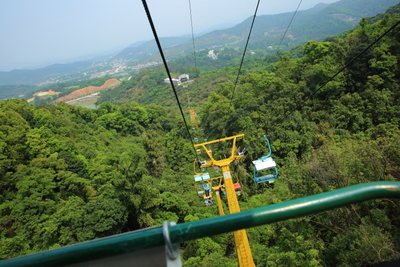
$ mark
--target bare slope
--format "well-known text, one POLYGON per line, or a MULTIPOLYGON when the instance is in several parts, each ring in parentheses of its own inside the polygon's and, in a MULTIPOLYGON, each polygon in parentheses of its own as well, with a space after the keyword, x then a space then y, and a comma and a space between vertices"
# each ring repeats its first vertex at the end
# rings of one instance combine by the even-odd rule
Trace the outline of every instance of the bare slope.
POLYGON ((102 90, 115 87, 119 85, 121 83, 119 80, 115 79, 109 79, 101 86, 88 86, 74 91, 69 94, 59 98, 58 98, 52 102, 55 103, 62 101, 66 101, 77 98, 85 96, 102 90))

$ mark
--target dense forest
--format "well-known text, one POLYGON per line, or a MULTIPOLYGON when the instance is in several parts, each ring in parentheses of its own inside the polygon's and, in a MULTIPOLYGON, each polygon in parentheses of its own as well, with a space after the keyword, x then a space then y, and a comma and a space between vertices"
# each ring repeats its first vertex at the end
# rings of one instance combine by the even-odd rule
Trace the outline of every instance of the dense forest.
MULTIPOLYGON (((235 59, 226 67, 211 71, 174 66, 171 71, 177 74, 190 71, 194 82, 177 89, 182 103, 189 94, 207 138, 212 140, 241 133, 245 134, 244 143, 249 152, 246 158, 232 166, 232 172, 239 177, 243 190, 239 200, 242 211, 371 181, 400 181, 400 67, 400 26, 395 27, 369 49, 365 48, 400 20, 396 7, 387 13, 375 19, 363 19, 359 26, 338 36, 331 36, 323 42, 310 41, 282 55, 266 55, 262 58, 247 57, 237 87, 235 83, 239 63, 235 59), (268 152, 262 134, 267 134, 272 143, 273 155, 278 164, 280 175, 273 188, 252 182, 253 161, 268 152), (330 78, 356 57, 354 61, 329 82, 330 78)), ((34 106, 22 100, 13 99, 0 102, 0 260, 161 224, 165 220, 181 223, 217 216, 217 206, 206 207, 193 188, 193 160, 196 156, 169 85, 163 83, 165 73, 160 69, 151 69, 140 73, 117 88, 104 93, 101 104, 94 110, 61 103, 54 105, 44 103, 34 106)), ((249 240, 256 266, 370 266, 383 261, 400 258, 400 201, 395 199, 377 199, 321 213, 248 229, 249 240)), ((181 254, 184 266, 237 266, 233 233, 181 243, 181 254)))

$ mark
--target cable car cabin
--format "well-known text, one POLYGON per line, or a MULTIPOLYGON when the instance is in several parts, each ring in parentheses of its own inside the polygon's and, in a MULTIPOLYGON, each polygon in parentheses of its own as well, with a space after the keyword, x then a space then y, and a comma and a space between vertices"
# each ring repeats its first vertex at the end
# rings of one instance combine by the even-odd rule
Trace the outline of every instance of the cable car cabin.
MULTIPOLYGON (((219 183, 218 187, 213 187, 213 190, 219 190, 222 194, 222 196, 226 196, 226 191, 225 186, 223 180, 223 176, 219 177, 221 178, 220 185, 219 183)), ((232 184, 237 195, 238 196, 240 196, 242 193, 241 184, 240 186, 239 180, 236 175, 236 182, 232 184)))
POLYGON ((235 183, 233 184, 234 188, 235 192, 236 192, 237 196, 240 196, 242 192, 241 191, 241 185, 239 183, 235 183))
POLYGON ((255 164, 254 173, 254 179, 255 183, 260 183, 264 182, 273 183, 274 181, 278 176, 278 170, 277 170, 275 161, 270 157, 261 157, 263 158, 253 161, 254 166, 255 164))
POLYGON ((209 180, 210 178, 210 177, 209 173, 201 173, 203 174, 194 175, 195 185, 194 184, 195 189, 198 193, 200 195, 205 194, 204 189, 204 188, 203 184, 205 180, 209 180))
POLYGON ((260 159, 253 161, 254 166, 255 164, 254 173, 254 179, 255 183, 260 183, 264 182, 273 183, 274 181, 278 176, 278 170, 277 170, 275 161, 270 157, 272 150, 268 139, 265 134, 264 136, 269 150, 268 154, 260 159))

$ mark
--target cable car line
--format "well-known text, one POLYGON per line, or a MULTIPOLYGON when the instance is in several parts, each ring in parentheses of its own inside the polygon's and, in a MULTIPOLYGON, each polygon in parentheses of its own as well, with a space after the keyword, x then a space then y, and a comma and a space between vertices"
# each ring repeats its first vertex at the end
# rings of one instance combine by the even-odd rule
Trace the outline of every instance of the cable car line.
MULTIPOLYGON (((196 174, 194 177, 195 183, 203 181, 204 197, 207 206, 212 207, 211 193, 212 183, 208 180, 215 179, 219 179, 225 184, 218 183, 216 193, 221 216, 224 212, 219 196, 222 191, 222 186, 224 186, 227 197, 229 212, 234 213, 240 212, 240 206, 236 194, 229 165, 234 161, 242 159, 246 157, 244 152, 238 152, 236 147, 238 138, 243 138, 244 134, 224 138, 195 145, 183 112, 175 87, 173 83, 161 45, 147 5, 146 0, 142 0, 143 4, 145 10, 166 70, 176 99, 196 156, 200 168, 221 167, 223 176, 219 177, 212 177, 207 173, 196 174), (228 141, 232 143, 230 156, 218 160, 213 157, 212 150, 205 145, 210 145, 228 141), (209 160, 203 161, 198 160, 196 148, 203 149, 209 160)), ((270 157, 272 152, 268 138, 264 135, 268 146, 269 154, 253 162, 254 166, 254 181, 257 183, 267 182, 272 184, 279 174, 277 170, 275 161, 270 157), (264 171, 273 171, 274 173, 267 173, 264 171)), ((251 267, 255 266, 246 230, 242 229, 234 232, 234 236, 239 267, 251 267)), ((278 124, 282 123, 289 115, 302 106, 313 96, 370 48, 398 25, 400 25, 400 20, 355 57, 346 64, 320 87, 309 95, 306 99, 298 104, 295 108, 284 114, 282 120, 278 124)), ((228 114, 233 102, 239 77, 256 16, 260 1, 258 0, 248 36, 245 46, 228 108, 228 114)), ((190 14, 192 30, 192 40, 195 60, 196 62, 194 37, 191 4, 190 0, 189 1, 190 14)), ((303 0, 301 0, 278 46, 277 52, 281 44, 303 0)), ((229 120, 227 117, 225 125, 225 129, 229 120)), ((195 185, 197 192, 201 187, 195 185)), ((188 97, 189 105, 190 110, 190 101, 188 97)))
MULTIPOLYGON (((241 188, 240 183, 233 183, 229 168, 230 163, 245 157, 245 154, 236 151, 236 139, 245 135, 237 135, 195 145, 194 147, 198 149, 203 149, 209 160, 203 161, 198 160, 194 162, 194 178, 196 191, 202 195, 204 192, 203 200, 208 207, 213 207, 212 193, 211 189, 215 190, 215 194, 218 202, 218 210, 220 215, 225 215, 221 199, 221 193, 225 192, 227 197, 229 212, 232 213, 240 212, 240 208, 237 196, 237 190, 241 188), (205 146, 211 144, 228 141, 228 140, 232 140, 231 156, 224 159, 215 160, 211 150, 205 146), (208 173, 196 173, 196 164, 199 164, 199 168, 213 167, 221 168, 223 176, 216 177, 212 178, 208 173), (212 180, 216 179, 219 180, 219 185, 215 187, 212 186, 212 180)), ((255 266, 250 246, 247 235, 246 230, 234 231, 234 237, 239 267, 253 267, 255 266)), ((234 94, 237 84, 247 48, 260 0, 258 0, 256 9, 246 43, 236 80, 234 90, 230 102, 229 110, 233 100, 234 94)), ((193 26, 192 24, 192 37, 194 53, 195 53, 193 26)), ((192 22, 192 15, 190 12, 191 22, 192 22)))
MULTIPOLYGON (((294 18, 295 17, 302 2, 302 0, 300 0, 300 1, 287 27, 278 45, 277 49, 275 53, 276 56, 278 56, 279 50, 280 47, 284 39, 284 38, 290 27, 292 22, 293 22, 294 18)), ((262 115, 261 117, 258 109, 257 111, 256 111, 260 118, 262 117, 262 115)), ((256 126, 260 126, 259 125, 260 122, 258 120, 258 125, 256 126)), ((270 61, 266 63, 269 64, 272 62, 270 61)), ((261 128, 260 127, 256 127, 259 128, 261 128)))
MULTIPOLYGON (((260 1, 261 0, 258 0, 251 25, 243 53, 240 64, 235 82, 234 87, 231 98, 230 103, 228 109, 228 113, 232 105, 233 100, 236 90, 237 85, 239 78, 239 77, 244 60, 244 59, 251 34, 254 24, 254 23, 257 13, 260 1)), ((225 125, 226 127, 228 119, 228 117, 225 125)))
POLYGON ((359 57, 368 50, 379 41, 387 34, 400 24, 400 20, 394 24, 374 41, 370 44, 357 55, 347 63, 338 71, 332 76, 322 85, 314 91, 304 100, 300 103, 294 108, 285 114, 284 115, 283 119, 282 119, 275 124, 280 124, 284 121, 285 121, 287 117, 295 111, 299 109, 304 106, 306 101, 307 101, 314 95, 318 92, 331 81, 338 75, 348 67, 359 57))
MULTIPOLYGON (((195 45, 194 36, 193 23, 192 14, 191 1, 189 0, 189 10, 191 26, 192 42, 193 52, 194 62, 195 72, 197 72, 197 62, 195 45)), ((192 109, 191 109, 189 97, 189 93, 190 92, 186 91, 187 93, 189 110, 190 112, 191 120, 196 128, 198 128, 198 127, 196 120, 192 117, 196 115, 194 110, 192 109)), ((197 83, 196 82, 194 86, 198 87, 198 85, 196 86, 197 83)))
POLYGON ((191 1, 189 0, 189 9, 191 25, 192 41, 193 50, 194 60, 195 69, 197 72, 197 65, 196 54, 195 45, 194 36, 193 23, 192 16, 191 1))
MULTIPOLYGON (((224 186, 227 196, 229 212, 234 213, 240 212, 240 206, 237 197, 236 190, 241 187, 238 183, 236 187, 232 180, 229 165, 234 161, 242 159, 246 156, 244 151, 238 153, 236 145, 238 138, 243 138, 244 134, 224 138, 195 145, 187 123, 174 85, 172 80, 162 48, 154 25, 151 16, 146 0, 142 0, 143 5, 145 10, 156 42, 166 70, 180 110, 183 119, 195 153, 199 166, 204 168, 216 166, 220 167, 223 175, 219 179, 224 182, 219 184, 217 198, 220 214, 224 214, 219 193, 222 192, 222 186, 224 186), (223 159, 216 160, 213 156, 212 151, 205 146, 209 144, 213 144, 226 141, 231 141, 232 145, 230 152, 230 156, 223 159), (209 159, 210 160, 202 162, 197 158, 196 148, 203 148, 209 159)), ((239 267, 255 267, 255 266, 247 234, 245 229, 244 229, 233 232, 234 236, 239 267)), ((236 80, 234 89, 230 103, 231 106, 242 66, 254 23, 260 0, 258 0, 257 6, 255 12, 243 54, 236 80)), ((205 196, 205 203, 210 207, 212 206, 211 191, 211 185, 207 178, 205 181, 204 179, 205 173, 200 174, 201 180, 204 180, 203 184, 205 196)), ((195 175, 195 182, 197 177, 199 179, 199 175, 195 175)), ((264 176, 260 176, 260 179, 264 179, 264 176)), ((194 36, 192 26, 192 37, 194 36)), ((189 104, 190 106, 190 101, 188 97, 189 104)), ((194 37, 193 39, 193 46, 194 44, 194 37)), ((261 167, 265 169, 263 165, 261 167)))
MULTIPOLYGON (((256 16, 259 4, 260 1, 258 1, 252 23, 250 29, 248 37, 246 44, 241 61, 239 69, 234 86, 230 102, 228 109, 228 113, 230 109, 231 108, 238 81, 242 66, 244 59, 245 54, 252 30, 256 16)), ((278 55, 279 49, 283 40, 295 17, 302 2, 302 0, 300 0, 300 1, 283 35, 277 48, 276 55, 278 55)), ((225 124, 225 129, 228 121, 228 117, 225 124)))
MULTIPOLYGON (((200 129, 198 123, 199 123, 196 118, 197 118, 197 114, 194 109, 191 108, 190 103, 189 92, 190 91, 186 90, 188 101, 188 106, 190 115, 190 119, 194 127, 193 130, 197 131, 197 133, 203 133, 203 129, 200 129)), ((194 38, 194 34, 193 19, 192 12, 191 1, 189 0, 189 10, 191 26, 192 40, 194 63, 195 73, 199 72, 198 71, 197 64, 196 51, 194 38)), ((194 135, 194 139, 196 143, 197 143, 199 139, 195 136, 194 135)), ((196 84, 192 87, 199 87, 198 83, 194 83, 196 84)), ((201 135, 203 136, 201 136, 204 141, 207 141, 202 134, 201 135)))
POLYGON ((300 0, 299 4, 298 4, 297 8, 294 13, 284 33, 277 48, 276 55, 278 55, 279 48, 283 41, 284 37, 285 37, 288 30, 295 16, 296 15, 299 8, 302 2, 302 0, 300 0))
MULTIPOLYGON (((293 14, 291 19, 284 33, 281 38, 281 39, 279 43, 276 51, 275 53, 278 57, 279 49, 283 41, 285 36, 289 29, 295 17, 302 2, 302 0, 300 0, 300 1, 294 13, 293 14)), ((257 128, 257 129, 261 128, 259 126, 260 122, 258 119, 257 128)), ((265 134, 264 137, 267 141, 268 145, 269 144, 269 140, 267 138, 265 134)), ((256 111, 259 117, 260 118, 261 118, 259 110, 256 111)), ((268 64, 271 63, 270 61, 266 63, 268 64)), ((252 159, 253 163, 255 162, 252 159)), ((270 149, 269 149, 270 151, 272 150, 270 149)), ((266 157, 268 156, 263 156, 266 157)), ((255 169, 256 171, 256 168, 255 169)), ((277 178, 277 175, 276 176, 277 178)))
POLYGON ((143 5, 148 19, 158 48, 165 68, 169 78, 170 82, 171 85, 180 110, 181 115, 183 120, 189 137, 191 141, 194 153, 197 159, 197 154, 195 148, 194 149, 194 144, 192 136, 190 133, 189 128, 184 115, 175 87, 173 81, 172 83, 172 78, 165 58, 159 39, 153 22, 152 19, 149 9, 147 5, 146 0, 142 0, 143 5))

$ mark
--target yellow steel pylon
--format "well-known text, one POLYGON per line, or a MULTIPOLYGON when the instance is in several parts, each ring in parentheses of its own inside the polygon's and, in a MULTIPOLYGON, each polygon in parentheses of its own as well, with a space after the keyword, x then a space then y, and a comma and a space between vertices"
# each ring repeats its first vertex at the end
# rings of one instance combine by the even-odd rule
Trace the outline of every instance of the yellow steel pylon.
MULTIPOLYGON (((236 193, 235 191, 229 166, 231 162, 241 159, 245 157, 244 155, 240 155, 236 150, 236 144, 237 138, 244 137, 244 134, 234 135, 236 136, 229 137, 194 145, 195 148, 203 148, 209 159, 208 161, 202 162, 200 167, 220 166, 222 170, 223 177, 228 203, 229 210, 230 214, 240 212, 240 208, 236 193), (210 149, 207 149, 207 145, 215 143, 229 141, 227 140, 232 140, 232 145, 231 152, 230 156, 224 159, 219 160, 215 160, 210 149)), ((243 229, 234 232, 235 245, 237 250, 238 262, 240 267, 255 267, 246 231, 247 230, 243 229)), ((220 196, 218 193, 217 198, 219 209, 221 215, 222 205, 220 205, 220 196)), ((217 192, 220 193, 221 191, 217 192)))

